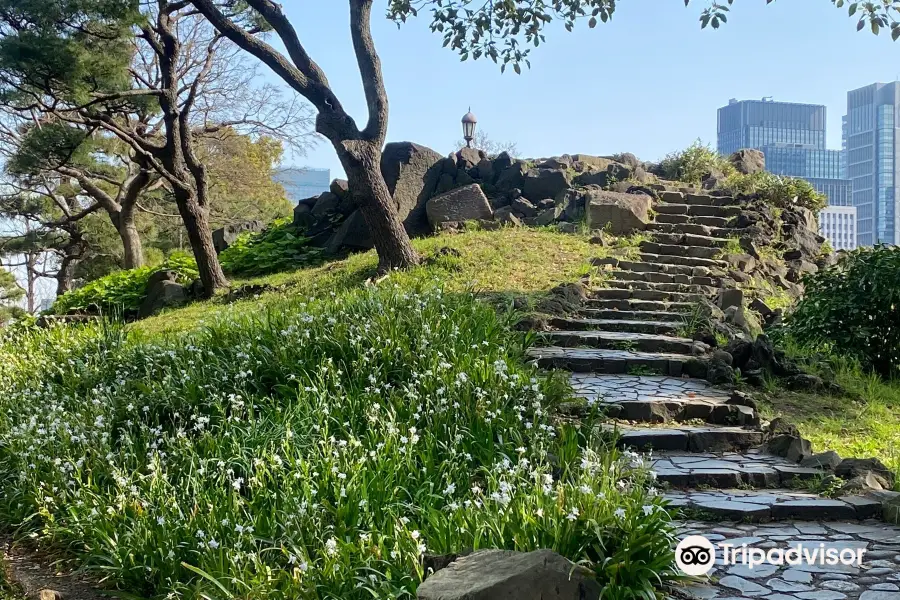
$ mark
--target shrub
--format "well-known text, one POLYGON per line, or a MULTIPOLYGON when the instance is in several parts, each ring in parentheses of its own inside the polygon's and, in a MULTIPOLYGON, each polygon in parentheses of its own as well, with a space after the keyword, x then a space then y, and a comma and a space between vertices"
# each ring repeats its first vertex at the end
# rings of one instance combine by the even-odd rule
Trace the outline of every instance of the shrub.
POLYGON ((735 172, 734 166, 724 157, 720 155, 708 145, 705 145, 699 139, 690 146, 684 150, 668 154, 659 164, 664 176, 668 179, 697 184, 701 182, 704 177, 710 174, 719 174, 727 176, 735 172))
POLYGON ((808 181, 802 179, 784 176, 780 176, 767 172, 758 172, 750 175, 735 173, 728 177, 720 188, 733 194, 755 194, 766 203, 779 208, 789 208, 800 206, 813 211, 817 217, 819 212, 827 206, 827 197, 817 191, 808 181))
POLYGON ((223 317, 191 335, 141 341, 117 327, 54 328, 23 333, 0 347, 0 521, 19 524, 20 533, 39 532, 78 554, 82 562, 143 597, 336 598, 412 598, 424 576, 423 555, 493 547, 526 551, 549 547, 594 569, 609 598, 653 598, 655 586, 673 577, 673 526, 640 456, 619 453, 599 435, 599 415, 589 406, 579 426, 556 417, 556 407, 568 397, 568 385, 525 364, 523 340, 496 311, 468 294, 445 294, 441 289, 363 289, 313 300, 287 298, 261 315, 223 317))
POLYGON ((838 264, 804 278, 805 294, 786 321, 789 332, 800 342, 856 359, 865 367, 886 377, 900 373, 900 259, 900 248, 892 246, 879 246, 872 248, 862 248, 844 255, 838 264))
POLYGON ((289 218, 276 220, 263 232, 242 234, 232 245, 220 254, 220 261, 225 271, 236 275, 261 275, 296 268, 315 261, 321 256, 321 250, 309 246, 310 238, 304 236, 296 230, 289 218))
POLYGON ((171 270, 179 273, 178 281, 183 284, 189 283, 199 276, 196 264, 193 258, 183 253, 177 252, 170 255, 160 266, 149 266, 128 270, 118 271, 90 282, 78 289, 68 292, 57 298, 51 309, 52 313, 63 314, 73 311, 81 311, 98 310, 105 314, 120 313, 127 313, 138 309, 146 296, 146 289, 149 278, 155 273, 162 270, 171 270))

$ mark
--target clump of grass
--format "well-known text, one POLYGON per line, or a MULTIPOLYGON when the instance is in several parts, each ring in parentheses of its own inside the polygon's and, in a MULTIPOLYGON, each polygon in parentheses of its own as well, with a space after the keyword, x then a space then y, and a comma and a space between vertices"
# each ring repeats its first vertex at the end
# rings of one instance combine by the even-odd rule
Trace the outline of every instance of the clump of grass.
POLYGON ((610 594, 622 598, 651 598, 657 585, 672 577, 673 526, 641 457, 611 450, 596 433, 599 415, 592 410, 578 423, 556 419, 555 407, 568 398, 568 385, 523 364, 525 338, 512 332, 504 317, 469 294, 415 286, 389 286, 275 301, 252 312, 226 309, 191 334, 147 337, 110 325, 11 332, 0 348, 0 519, 74 552, 88 569, 98 569, 115 584, 141 596, 272 598, 410 598, 425 575, 423 556, 492 547, 520 550, 551 548, 591 567, 610 594))

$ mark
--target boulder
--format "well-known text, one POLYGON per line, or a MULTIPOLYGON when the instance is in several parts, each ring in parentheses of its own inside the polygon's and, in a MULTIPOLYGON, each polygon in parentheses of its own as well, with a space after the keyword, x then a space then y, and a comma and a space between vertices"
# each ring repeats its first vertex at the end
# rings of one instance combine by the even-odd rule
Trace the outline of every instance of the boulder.
POLYGON ((865 496, 881 503, 882 507, 882 517, 884 521, 895 524, 900 525, 900 492, 896 492, 887 490, 881 491, 870 491, 865 496))
POLYGON ((498 190, 507 191, 517 189, 521 191, 525 175, 528 171, 526 164, 522 161, 516 160, 508 167, 499 172, 496 178, 495 185, 498 190))
POLYGON ((232 245, 241 234, 248 232, 260 232, 264 227, 263 222, 256 220, 228 225, 219 229, 214 230, 212 233, 213 243, 216 253, 220 253, 232 245))
POLYGON ((629 194, 614 192, 609 192, 596 188, 590 188, 585 194, 585 208, 587 215, 587 224, 590 229, 604 229, 609 226, 609 232, 613 235, 628 235, 636 231, 643 230, 650 221, 650 211, 652 200, 649 196, 641 194, 629 194))
POLYGON ((538 214, 538 209, 528 200, 522 197, 518 197, 510 202, 510 207, 517 213, 525 217, 532 217, 538 214))
POLYGON ((725 310, 731 307, 742 307, 744 299, 744 294, 742 290, 735 288, 722 288, 719 292, 719 300, 718 304, 720 309, 725 310))
POLYGON ((429 224, 426 215, 425 204, 434 194, 443 169, 443 158, 432 149, 409 142, 396 142, 385 145, 381 161, 381 170, 398 211, 398 215, 410 235, 422 235, 430 232, 429 224))
POLYGON ((150 276, 146 289, 146 296, 138 311, 138 318, 145 318, 165 308, 181 306, 188 301, 189 297, 187 290, 177 282, 178 273, 170 270, 156 272, 150 276))
POLYGON ((482 160, 486 158, 486 154, 482 151, 475 148, 464 147, 456 153, 457 165, 458 169, 463 169, 468 170, 478 165, 482 160))
POLYGON ((616 162, 616 161, 610 158, 601 157, 583 154, 576 154, 571 157, 576 164, 579 163, 585 168, 589 168, 595 170, 604 171, 612 164, 616 162))
POLYGON ((765 156, 762 151, 755 149, 742 149, 734 153, 729 157, 729 161, 736 169, 739 173, 746 174, 753 174, 765 170, 765 156))
POLYGON ((815 454, 803 459, 800 463, 800 467, 815 468, 833 470, 841 463, 842 459, 835 451, 828 451, 816 454, 815 454))
POLYGON ((374 247, 374 241, 368 226, 365 221, 361 211, 357 209, 347 217, 325 244, 325 248, 327 252, 332 254, 336 253, 343 248, 349 248, 359 250, 366 250, 374 247))
POLYGON ((590 570, 572 563, 563 557, 549 550, 542 550, 526 553, 501 550, 484 550, 461 558, 427 578, 417 589, 417 600, 599 600, 601 593, 601 586, 593 577, 590 570))
POLYGON ((338 196, 330 192, 323 192, 317 199, 311 210, 312 216, 317 220, 332 214, 337 211, 339 205, 341 200, 338 196))
POLYGON ((337 196, 342 199, 350 195, 349 184, 347 180, 341 179, 335 179, 331 182, 329 191, 333 194, 337 196))
POLYGON ((835 475, 844 479, 852 479, 870 472, 880 476, 888 482, 887 488, 891 488, 895 482, 895 474, 877 458, 860 459, 856 458, 846 458, 835 469, 835 475))
POLYGON ((869 471, 864 474, 859 475, 846 482, 840 489, 840 495, 860 495, 869 491, 874 491, 887 490, 891 487, 887 480, 873 472, 869 471))
POLYGON ((521 188, 524 196, 528 198, 554 198, 559 194, 569 188, 570 184, 569 178, 567 172, 563 170, 553 169, 530 169, 525 173, 521 186, 516 186, 521 188))
POLYGON ((503 151, 494 158, 492 162, 493 163, 494 177, 496 179, 502 171, 512 166, 515 161, 507 151, 503 151))
POLYGON ((521 227, 522 223, 521 219, 513 213, 511 207, 507 206, 496 210, 494 213, 494 219, 503 225, 517 227, 521 227))
POLYGON ((491 219, 493 214, 487 198, 479 185, 471 184, 434 197, 426 203, 426 210, 428 221, 433 228, 444 222, 463 222, 476 219, 491 219))
POLYGON ((798 436, 786 435, 779 435, 771 439, 767 442, 765 447, 766 451, 774 455, 783 457, 791 461, 798 463, 808 456, 812 455, 812 447, 809 441, 798 436))

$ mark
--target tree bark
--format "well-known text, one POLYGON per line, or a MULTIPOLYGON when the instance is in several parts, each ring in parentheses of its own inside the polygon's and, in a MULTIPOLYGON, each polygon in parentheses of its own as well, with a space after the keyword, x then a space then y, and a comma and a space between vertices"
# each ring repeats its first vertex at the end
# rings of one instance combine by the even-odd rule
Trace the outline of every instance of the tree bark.
POLYGON ((359 207, 372 236, 379 259, 379 273, 385 273, 394 269, 406 269, 419 263, 419 256, 413 248, 408 235, 398 217, 395 205, 381 171, 381 148, 374 142, 357 142, 334 145, 348 178, 349 188, 354 191, 354 200, 359 207), (352 151, 347 149, 345 145, 351 145, 352 151))
POLYGON ((144 266, 144 257, 142 243, 140 236, 137 229, 133 212, 127 213, 123 211, 116 216, 113 220, 122 243, 123 249, 123 269, 134 269, 144 266))
POLYGON ((207 208, 200 205, 195 194, 186 192, 182 190, 176 190, 175 195, 176 202, 188 235, 189 242, 193 252, 203 286, 204 297, 211 297, 217 288, 227 287, 229 283, 218 260, 211 233, 207 208))

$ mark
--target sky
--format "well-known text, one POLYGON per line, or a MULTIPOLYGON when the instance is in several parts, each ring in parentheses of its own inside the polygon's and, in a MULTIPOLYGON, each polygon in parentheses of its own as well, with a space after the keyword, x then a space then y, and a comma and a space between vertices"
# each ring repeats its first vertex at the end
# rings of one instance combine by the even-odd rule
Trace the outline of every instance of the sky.
MULTIPOLYGON (((621 0, 612 20, 591 30, 583 22, 570 34, 559 23, 547 29, 547 42, 531 52, 532 69, 502 74, 491 60, 461 62, 454 52, 442 47, 442 37, 430 32, 427 12, 399 28, 385 17, 387 0, 376 0, 372 31, 382 61, 390 105, 388 141, 414 141, 447 155, 462 136, 460 121, 470 106, 478 119, 478 127, 494 141, 515 143, 522 157, 544 157, 568 153, 607 154, 630 151, 644 160, 655 160, 700 138, 715 146, 717 109, 732 99, 758 99, 770 95, 776 100, 827 105, 829 148, 841 148, 841 121, 848 91, 878 81, 892 81, 900 77, 900 41, 892 42, 889 35, 856 31, 856 21, 828 0, 778 0, 767 6, 764 0, 736 0, 725 26, 718 30, 701 30, 698 20, 704 2, 696 0, 687 9, 681 0, 621 0)), ((282 0, 283 6, 310 55, 322 67, 342 104, 362 124, 366 118, 365 102, 349 36, 349 12, 346 0, 282 0)), ((286 156, 284 165, 331 168, 333 178, 343 172, 331 145, 323 141, 305 156, 286 156)), ((264 69, 265 78, 280 81, 264 69)))

